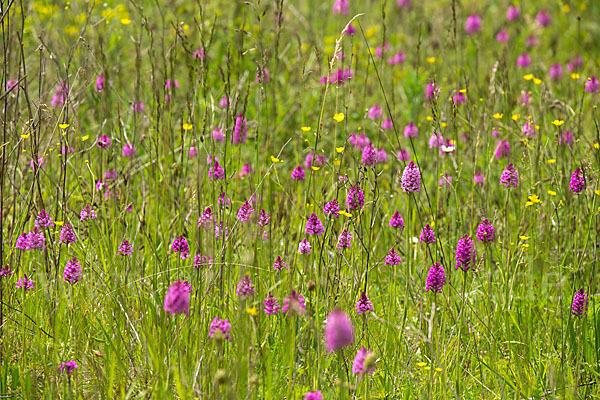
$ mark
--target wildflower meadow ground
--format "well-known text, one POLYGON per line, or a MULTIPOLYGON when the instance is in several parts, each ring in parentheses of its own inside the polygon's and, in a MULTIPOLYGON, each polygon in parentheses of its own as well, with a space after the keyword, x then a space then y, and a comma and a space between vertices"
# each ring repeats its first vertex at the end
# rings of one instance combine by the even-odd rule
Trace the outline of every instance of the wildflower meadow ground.
POLYGON ((0 0, 1 67, 0 260, 0 398, 15 399, 577 399, 600 398, 600 309, 596 271, 600 257, 600 94, 600 2, 592 0, 323 0, 31 0, 0 0))

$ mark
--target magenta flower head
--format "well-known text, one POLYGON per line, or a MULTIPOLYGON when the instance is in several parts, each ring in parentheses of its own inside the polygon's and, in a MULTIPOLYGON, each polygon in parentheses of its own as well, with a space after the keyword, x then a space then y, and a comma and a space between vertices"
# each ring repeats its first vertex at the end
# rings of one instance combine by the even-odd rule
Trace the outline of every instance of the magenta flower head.
POLYGON ((305 179, 305 172, 302 166, 298 166, 292 170, 291 179, 299 181, 304 181, 305 179))
POLYGON ((426 86, 425 95, 425 99, 428 100, 432 100, 439 95, 440 89, 433 81, 426 86))
POLYGON ((442 289, 446 282, 445 270, 440 263, 434 263, 431 267, 428 274, 426 282, 426 292, 432 291, 435 293, 442 293, 442 289))
POLYGON ((377 152, 376 147, 371 144, 369 144, 363 148, 361 161, 363 165, 367 166, 371 166, 375 164, 377 160, 377 152))
POLYGON ((21 288, 27 291, 33 290, 34 284, 32 280, 28 278, 27 274, 24 274, 24 277, 18 280, 16 284, 16 288, 21 288))
POLYGON ((334 3, 332 12, 334 13, 332 14, 344 14, 344 15, 349 13, 349 0, 335 0, 334 3))
POLYGON ((0 270, 0 277, 9 277, 9 276, 14 274, 15 272, 10 268, 8 264, 6 265, 4 265, 0 270))
POLYGON ((210 181, 217 180, 221 180, 225 179, 225 171, 223 167, 223 165, 222 167, 216 159, 213 164, 209 167, 209 173, 208 171, 209 179, 210 181))
POLYGON ((390 65, 396 65, 404 63, 406 60, 406 55, 401 51, 399 51, 395 53, 390 57, 388 57, 387 62, 390 65))
POLYGON ((255 293, 255 287, 249 275, 245 275, 242 279, 237 286, 236 295, 240 297, 245 300, 249 297, 253 297, 255 293))
POLYGON ((68 374, 69 375, 74 371, 78 369, 78 365, 76 361, 74 360, 70 360, 72 361, 63 362, 59 364, 59 368, 60 372, 64 372, 68 374))
POLYGON ((397 157, 400 161, 408 161, 410 158, 410 154, 408 150, 401 147, 396 155, 397 157))
POLYGON ((177 236, 174 240, 172 244, 171 248, 175 253, 179 253, 181 258, 181 259, 185 259, 189 257, 189 246, 187 240, 184 236, 177 236))
POLYGON ((63 275, 64 282, 73 285, 82 279, 82 268, 77 258, 73 258, 67 261, 63 275))
POLYGON ((373 311, 373 306, 371 302, 366 295, 366 294, 363 290, 359 299, 356 304, 355 309, 358 315, 359 314, 360 314, 373 311))
POLYGON ((135 112, 144 112, 144 106, 141 100, 136 100, 132 105, 132 111, 135 112))
POLYGON ((98 138, 97 143, 97 147, 102 148, 107 148, 111 146, 112 144, 112 140, 108 135, 104 134, 102 136, 98 138))
POLYGON ((233 135, 232 140, 234 144, 241 144, 245 143, 246 139, 247 132, 246 119, 242 114, 238 114, 236 118, 233 135))
POLYGON ((249 201, 245 201, 238 211, 237 218, 238 219, 242 222, 246 222, 250 218, 251 214, 255 211, 249 201))
POLYGON ((486 218, 478 225, 476 236, 478 240, 486 243, 495 241, 495 231, 492 223, 486 218))
POLYGON ((53 225, 53 223, 52 219, 45 211, 45 209, 42 209, 38 215, 35 220, 35 226, 41 229, 47 228, 53 225))
POLYGON ((476 184, 484 185, 485 183, 485 177, 482 172, 481 173, 480 171, 476 173, 473 178, 473 182, 476 184))
POLYGON ((506 17, 508 21, 515 21, 515 20, 519 19, 521 12, 519 7, 512 5, 510 6, 509 6, 507 10, 506 17))
POLYGON ((375 104, 369 109, 368 114, 368 118, 371 119, 376 120, 382 117, 383 113, 383 111, 379 105, 377 104, 375 104))
POLYGON ((347 196, 347 206, 350 211, 357 210, 361 210, 364 205, 364 193, 358 184, 354 184, 350 189, 347 196))
POLYGON ((459 91, 452 97, 453 103, 457 106, 466 103, 467 99, 467 98, 463 91, 459 91))
POLYGON ((394 248, 391 248, 391 249, 385 258, 385 264, 388 265, 397 265, 401 263, 402 261, 400 256, 398 252, 396 252, 394 248))
POLYGON ((517 66, 521 68, 526 68, 530 66, 531 64, 531 59, 529 55, 525 52, 523 52, 517 59, 517 66))
POLYGON ((457 245, 456 254, 456 269, 460 268, 464 271, 467 272, 476 261, 476 252, 473 241, 470 236, 466 235, 460 238, 457 245))
POLYGON ((130 255, 133 253, 133 249, 132 245, 128 240, 124 239, 118 248, 118 251, 119 255, 124 256, 130 255))
POLYGON ((390 227, 402 230, 404 229, 404 221, 398 211, 396 211, 391 218, 389 224, 390 227))
POLYGON ((496 159, 507 158, 509 158, 510 154, 510 143, 506 140, 499 140, 497 143, 496 147, 495 154, 496 159))
POLYGON ((98 93, 102 93, 104 91, 105 85, 105 81, 104 74, 102 71, 97 78, 95 82, 95 86, 94 90, 98 93))
POLYGON ((337 247, 343 250, 351 247, 351 241, 353 238, 352 233, 347 229, 343 229, 338 238, 338 240, 337 247))
POLYGON ((320 391, 318 389, 317 391, 307 392, 304 397, 304 400, 323 400, 323 397, 320 391))
POLYGON ((190 306, 190 295, 189 288, 182 281, 178 280, 170 286, 165 296, 164 303, 164 311, 168 312, 172 315, 184 313, 189 316, 190 306))
POLYGON ((223 320, 217 317, 215 317, 211 323, 209 330, 209 337, 217 340, 218 341, 226 340, 231 341, 231 325, 227 319, 223 320))
POLYGON ((277 314, 281 307, 280 306, 277 300, 273 295, 274 294, 269 294, 263 301, 263 307, 264 305, 263 311, 268 315, 273 315, 277 314))
POLYGON ((528 106, 531 98, 532 97, 530 93, 523 91, 522 90, 521 95, 519 100, 522 105, 527 106, 528 106))
POLYGON ((330 353, 344 348, 350 345, 354 342, 354 331, 352 323, 349 317, 343 310, 336 308, 328 315, 326 322, 324 333, 326 349, 330 353))
POLYGON ((325 204, 324 208, 323 210, 324 214, 330 215, 330 216, 335 218, 339 218, 339 214, 340 208, 337 199, 333 199, 333 200, 325 204))
POLYGON ((284 304, 281 311, 289 316, 290 315, 303 315, 306 310, 305 298, 294 290, 292 290, 289 296, 284 299, 284 304))
POLYGON ((276 270, 285 269, 289 269, 289 268, 285 262, 281 257, 282 256, 277 256, 277 257, 273 265, 275 271, 276 270))
POLYGON ((525 122, 521 130, 523 134, 527 137, 535 137, 536 135, 535 121, 529 120, 529 122, 525 122))
POLYGON ((592 76, 586 81, 585 86, 585 92, 596 94, 599 92, 600 86, 598 78, 596 76, 592 76))
POLYGON ((407 138, 416 138, 418 135, 418 127, 413 123, 415 122, 411 121, 410 122, 404 129, 404 136, 407 138))
POLYGON ((582 68, 583 64, 583 60, 579 55, 575 55, 568 64, 567 69, 571 72, 576 72, 582 68))
POLYGON ((129 143, 127 143, 123 146, 122 151, 122 157, 131 157, 131 158, 135 157, 137 153, 137 149, 136 148, 133 144, 129 143))
POLYGON ((54 107, 62 107, 67 99, 70 89, 69 85, 65 82, 61 82, 58 86, 56 91, 53 96, 51 100, 51 105, 54 107))
POLYGON ((554 81, 558 81, 561 77, 563 73, 563 69, 561 65, 562 64, 555 63, 553 64, 552 64, 549 70, 549 74, 551 79, 554 81))
POLYGON ((500 184, 504 185, 506 188, 511 186, 516 188, 518 184, 519 180, 518 172, 512 163, 509 163, 502 173, 500 180, 500 184))
POLYGON ((481 29, 481 20, 479 16, 477 15, 470 15, 467 19, 465 25, 465 29, 466 33, 470 36, 474 34, 479 33, 481 29))
POLYGON ((506 30, 501 30, 497 33, 496 37, 496 41, 500 43, 507 43, 509 40, 509 35, 506 30))
POLYGON ((573 173, 570 180, 570 190, 574 193, 578 194, 585 190, 586 186, 585 177, 582 169, 580 168, 576 168, 573 173))
POLYGON ((588 305, 588 297, 584 290, 585 289, 580 289, 574 296, 571 308, 571 315, 581 318, 587 315, 588 305))
POLYGON ((416 164, 412 161, 405 167, 402 175, 401 182, 401 187, 403 191, 407 193, 411 193, 420 192, 420 186, 421 174, 419 169, 416 164))
POLYGON ((542 27, 546 27, 550 25, 551 23, 551 17, 549 13, 545 10, 540 10, 542 11, 539 11, 536 17, 536 20, 538 24, 542 27))
POLYGON ((192 58, 197 61, 204 61, 205 57, 205 51, 203 47, 201 46, 199 46, 192 54, 192 58))
POLYGON ((322 224, 317 215, 313 212, 309 217, 306 223, 305 230, 305 234, 310 235, 321 235, 325 230, 322 224))
POLYGON ((311 247, 310 242, 306 239, 305 238, 301 240, 299 244, 298 251, 299 254, 311 254, 311 247))
POLYGON ((391 119, 389 117, 382 122, 381 127, 384 130, 392 130, 393 128, 393 124, 391 119))
POLYGON ((6 87, 6 91, 9 92, 13 92, 14 94, 18 88, 18 80, 14 78, 11 78, 7 80, 6 87))
POLYGON ((419 241, 427 244, 434 243, 436 242, 435 235, 435 233, 432 227, 428 224, 426 224, 423 228, 420 237, 419 241))
POLYGON ((569 131, 571 130, 565 130, 561 135, 559 139, 559 143, 560 145, 564 145, 568 147, 570 147, 574 144, 575 140, 575 139, 574 135, 569 131))
POLYGON ((410 8, 411 6, 411 0, 397 0, 397 4, 399 8, 410 8))
POLYGON ((88 203, 82 210, 80 213, 80 220, 83 221, 89 219, 97 219, 97 215, 95 210, 91 208, 91 207, 88 203))
POLYGON ((270 222, 270 217, 268 213, 263 209, 261 209, 259 213, 258 224, 258 225, 263 227, 267 226, 270 222))
POLYGON ((60 243, 71 244, 75 243, 76 241, 76 236, 72 228, 70 223, 66 223, 61 230, 60 235, 60 243))
POLYGON ((359 349, 353 361, 352 374, 359 374, 362 376, 368 374, 372 375, 375 370, 375 361, 374 354, 365 347, 361 347, 363 348, 359 349))
POLYGON ((213 129, 212 134, 212 139, 216 142, 224 142, 225 139, 225 135, 221 128, 218 126, 217 126, 213 129))

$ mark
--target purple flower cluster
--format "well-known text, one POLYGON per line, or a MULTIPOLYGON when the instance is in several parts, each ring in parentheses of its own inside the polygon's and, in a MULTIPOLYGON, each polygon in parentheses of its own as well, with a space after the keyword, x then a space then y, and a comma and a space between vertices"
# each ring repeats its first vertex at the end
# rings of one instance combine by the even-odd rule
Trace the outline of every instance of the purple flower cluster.
POLYGON ((475 264, 476 260, 476 252, 473 241, 469 235, 465 235, 459 239, 457 246, 455 260, 456 258, 456 269, 460 268, 466 272, 475 264))
POLYGON ((434 263, 431 267, 428 274, 426 282, 426 292, 431 290, 436 293, 442 293, 442 289, 446 282, 445 270, 440 263, 434 263))
POLYGON ((310 235, 321 235, 325 230, 322 224, 317 215, 313 212, 309 217, 306 223, 305 230, 305 234, 310 235))
POLYGON ((18 237, 15 244, 15 248, 26 251, 29 250, 41 249, 45 248, 45 239, 44 234, 40 232, 39 227, 35 226, 32 232, 25 232, 18 237))
POLYGON ((373 311, 373 306, 371 302, 366 295, 366 294, 363 290, 359 299, 356 304, 355 309, 358 315, 359 314, 360 314, 373 311))
POLYGON ((63 275, 64 282, 73 285, 82 279, 82 268, 77 258, 73 258, 68 260, 65 267, 63 275))
POLYGON ((178 280, 170 286, 165 296, 164 303, 164 311, 168 312, 172 315, 184 313, 189 316, 190 306, 190 288, 189 283, 183 282, 178 280))

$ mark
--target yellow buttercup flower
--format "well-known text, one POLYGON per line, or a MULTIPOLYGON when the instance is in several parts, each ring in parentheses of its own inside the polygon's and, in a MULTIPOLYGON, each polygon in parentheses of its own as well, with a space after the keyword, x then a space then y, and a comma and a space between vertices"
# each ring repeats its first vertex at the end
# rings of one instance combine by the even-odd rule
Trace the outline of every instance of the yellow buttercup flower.
POLYGON ((305 126, 301 127, 301 130, 304 132, 308 132, 312 129, 311 128, 310 126, 305 126))
POLYGON ((551 123, 554 125, 558 127, 564 124, 564 121, 562 120, 555 120, 551 123))
POLYGON ((436 59, 435 57, 427 57, 426 60, 429 64, 430 62, 430 64, 435 63, 436 59))
POLYGON ((573 73, 569 76, 571 76, 571 79, 576 80, 578 80, 580 78, 580 74, 578 73, 573 73))
POLYGON ((520 114, 513 114, 512 117, 513 120, 516 121, 520 119, 520 114))
POLYGON ((89 135, 85 135, 81 137, 81 141, 85 141, 89 139, 89 135))
POLYGON ((547 162, 549 164, 554 164, 556 163, 556 159, 548 159, 547 162))
POLYGON ((320 169, 320 167, 315 166, 311 166, 311 169, 315 171, 321 170, 320 169))
POLYGON ((186 131, 191 130, 193 126, 193 125, 188 123, 184 123, 183 125, 183 129, 186 131))
POLYGON ((343 152, 345 148, 343 147, 336 147, 335 149, 337 153, 341 153, 343 152))
POLYGON ((119 21, 124 25, 129 25, 132 21, 128 18, 123 18, 119 21))
POLYGON ((494 115, 493 113, 493 118, 498 119, 504 118, 503 117, 503 113, 495 113, 494 115))
POLYGON ((533 78, 534 84, 538 85, 542 83, 542 80, 538 78, 534 78, 534 80, 533 78))
POLYGON ((343 121, 345 116, 344 115, 343 113, 336 113, 333 117, 333 119, 337 121, 337 122, 341 122, 343 121))
POLYGON ((556 196, 557 193, 555 191, 551 190, 547 190, 547 193, 551 196, 556 196))
POLYGON ((528 80, 528 81, 534 79, 534 75, 532 74, 527 74, 523 76, 523 79, 528 80))
POLYGON ((337 213, 340 215, 347 216, 345 217, 351 218, 352 216, 353 215, 344 210, 341 210, 337 213))
POLYGON ((258 312, 256 307, 252 307, 250 308, 246 308, 246 312, 252 316, 256 317, 257 315, 258 317, 258 312))
POLYGON ((273 163, 284 162, 282 161, 281 160, 277 158, 272 155, 271 154, 270 158, 273 163))
POLYGON ((64 130, 68 128, 69 126, 69 124, 62 123, 64 124, 59 124, 59 128, 63 129, 64 130))

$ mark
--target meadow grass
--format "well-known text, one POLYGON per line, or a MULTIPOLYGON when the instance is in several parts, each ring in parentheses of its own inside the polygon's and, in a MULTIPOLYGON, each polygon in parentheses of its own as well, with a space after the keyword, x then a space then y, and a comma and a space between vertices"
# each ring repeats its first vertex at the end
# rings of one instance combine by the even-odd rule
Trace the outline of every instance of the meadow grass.
POLYGON ((600 322, 595 304, 600 224, 600 135, 598 101, 600 2, 579 0, 512 3, 507 1, 307 0, 107 1, 0 0, 2 47, 0 205, 0 398, 305 399, 462 399, 599 398, 600 322))

